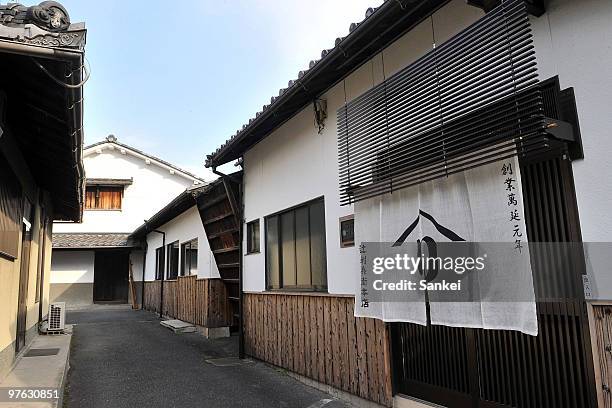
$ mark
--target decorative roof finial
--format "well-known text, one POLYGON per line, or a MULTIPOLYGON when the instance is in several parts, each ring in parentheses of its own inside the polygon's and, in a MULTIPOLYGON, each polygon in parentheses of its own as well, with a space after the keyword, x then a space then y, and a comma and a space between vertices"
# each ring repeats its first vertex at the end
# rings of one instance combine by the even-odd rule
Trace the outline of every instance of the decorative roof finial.
POLYGON ((115 142, 117 141, 117 137, 115 135, 111 134, 106 137, 107 142, 115 142))

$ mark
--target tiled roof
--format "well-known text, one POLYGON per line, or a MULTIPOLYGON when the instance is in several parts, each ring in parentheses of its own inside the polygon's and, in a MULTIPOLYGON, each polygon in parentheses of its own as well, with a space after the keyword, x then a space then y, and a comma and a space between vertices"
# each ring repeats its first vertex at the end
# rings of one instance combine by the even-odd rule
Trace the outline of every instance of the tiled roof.
POLYGON ((84 147, 84 151, 86 151, 105 144, 111 144, 115 145, 121 149, 124 149, 145 157, 162 164, 178 172, 188 176, 198 182, 205 182, 205 180, 200 177, 196 175, 155 156, 151 155, 133 147, 120 142, 117 139, 115 135, 109 135, 103 140, 84 147))
POLYGON ((86 31, 83 23, 71 24, 68 12, 61 4, 53 1, 43 1, 38 5, 26 6, 16 3, 0 4, 0 38, 19 43, 42 47, 83 50, 85 45, 86 31))
POLYGON ((116 186, 114 185, 124 186, 133 184, 133 178, 127 179, 100 178, 86 178, 86 186, 93 186, 97 185, 104 186, 116 186))
POLYGON ((100 248, 123 247, 128 247, 132 246, 128 239, 129 233, 53 233, 52 244, 53 248, 100 248))

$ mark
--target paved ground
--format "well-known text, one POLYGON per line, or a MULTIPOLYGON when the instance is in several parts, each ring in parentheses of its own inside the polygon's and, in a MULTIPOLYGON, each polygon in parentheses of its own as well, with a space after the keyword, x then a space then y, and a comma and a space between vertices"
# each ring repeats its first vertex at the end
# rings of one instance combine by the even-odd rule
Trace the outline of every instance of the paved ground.
POLYGON ((54 390, 61 389, 65 377, 71 334, 35 336, 32 342, 21 354, 13 369, 0 384, 0 408, 55 408, 60 403, 55 394, 49 396, 53 399, 36 401, 20 400, 8 398, 8 390, 17 388, 54 390))
POLYGON ((97 306, 86 309, 68 312, 67 322, 74 324, 68 383, 63 405, 70 408, 89 407, 129 408, 136 407, 154 408, 159 407, 246 407, 335 408, 348 406, 338 401, 324 401, 333 397, 305 385, 279 371, 257 362, 239 365, 217 366, 205 360, 212 360, 216 365, 225 361, 216 359, 236 355, 237 341, 235 337, 229 339, 207 340, 197 333, 183 334, 178 335, 160 325, 156 315, 142 311, 133 311, 123 306, 97 306))

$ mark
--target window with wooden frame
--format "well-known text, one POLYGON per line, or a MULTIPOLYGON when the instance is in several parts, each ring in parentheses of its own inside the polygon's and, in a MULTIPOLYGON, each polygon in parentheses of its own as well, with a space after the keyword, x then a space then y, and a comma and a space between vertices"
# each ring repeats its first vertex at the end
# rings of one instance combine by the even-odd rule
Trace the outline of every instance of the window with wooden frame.
POLYGON ((122 206, 122 200, 124 188, 123 186, 104 186, 95 185, 91 186, 87 186, 86 189, 85 210, 121 210, 122 206))
POLYGON ((260 253, 260 226, 259 219, 247 223, 247 254, 256 253, 260 253))
POLYGON ((167 265, 167 279, 177 279, 178 275, 179 267, 179 242, 175 241, 167 245, 167 258, 168 262, 167 265))
POLYGON ((186 242, 181 245, 181 276, 197 275, 198 255, 198 239, 196 238, 187 242, 186 242))
POLYGON ((343 248, 348 247, 352 247, 355 245, 354 238, 354 215, 350 215, 348 216, 342 217, 339 219, 340 237, 340 247, 343 248))
POLYGON ((15 260, 18 256, 18 252, 21 228, 23 201, 22 193, 20 185, 15 175, 4 157, 0 154, 0 255, 15 260))
POLYGON ((164 273, 165 259, 164 248, 163 246, 156 249, 156 253, 155 274, 155 279, 160 281, 163 277, 164 273))
POLYGON ((321 291, 327 290, 326 261, 325 215, 323 198, 321 198, 265 218, 266 238, 266 273, 268 289, 283 289, 321 291))

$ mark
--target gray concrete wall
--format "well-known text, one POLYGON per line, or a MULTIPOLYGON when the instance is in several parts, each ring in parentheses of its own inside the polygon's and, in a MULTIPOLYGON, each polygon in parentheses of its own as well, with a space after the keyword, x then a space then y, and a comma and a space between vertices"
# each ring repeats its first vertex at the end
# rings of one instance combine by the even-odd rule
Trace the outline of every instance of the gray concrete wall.
POLYGON ((69 308, 77 306, 93 305, 93 282, 91 283, 52 283, 50 286, 50 302, 66 302, 66 306, 69 308))
POLYGON ((4 349, 0 350, 0 381, 6 376, 11 368, 15 358, 15 341, 6 346, 4 349))

